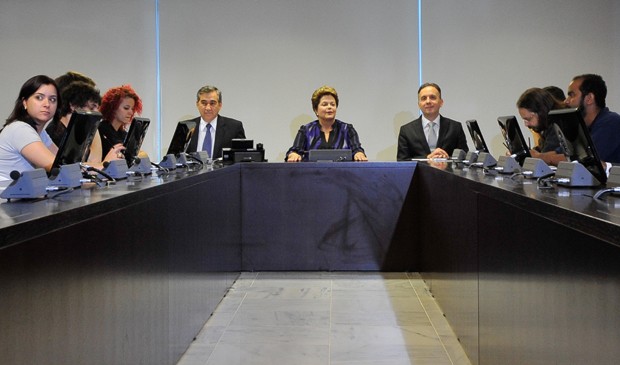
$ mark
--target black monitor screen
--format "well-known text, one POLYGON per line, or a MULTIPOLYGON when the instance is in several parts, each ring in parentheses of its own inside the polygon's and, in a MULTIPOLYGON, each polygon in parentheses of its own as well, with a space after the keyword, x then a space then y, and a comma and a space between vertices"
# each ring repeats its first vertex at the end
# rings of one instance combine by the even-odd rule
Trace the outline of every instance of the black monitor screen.
POLYGON ((253 149, 254 147, 254 141, 250 139, 232 139, 231 142, 231 148, 234 149, 241 150, 246 149, 253 149))
POLYGON ((168 150, 166 154, 170 154, 177 155, 181 153, 185 153, 196 127, 197 123, 193 121, 182 121, 178 123, 169 146, 168 150))
POLYGON ((525 140, 515 116, 504 116, 502 117, 498 117, 498 122, 507 147, 513 158, 522 166, 526 158, 531 157, 528 145, 525 140))
POLYGON ((139 152, 150 123, 150 120, 146 118, 134 117, 131 124, 125 140, 123 144, 125 148, 124 153, 128 166, 132 166, 135 160, 139 152))
POLYGON ((84 161, 98 127, 102 119, 102 115, 98 112, 78 111, 73 112, 64 135, 58 147, 58 151, 53 162, 52 169, 58 168, 62 165, 72 164, 84 161))
POLYGON ((330 161, 337 162, 352 161, 352 151, 349 149, 314 149, 308 151, 308 161, 314 162, 321 161, 330 161))
POLYGON ((473 142, 476 151, 489 153, 489 150, 486 144, 478 124, 476 120, 467 120, 466 123, 468 129, 473 142))
POLYGON ((565 140, 563 144, 567 155, 571 161, 576 161, 585 166, 592 175, 602 183, 606 182, 607 178, 605 170, 592 141, 590 133, 584 121, 580 111, 576 108, 564 109, 553 110, 548 113, 549 123, 554 123, 560 127, 563 136, 565 140))

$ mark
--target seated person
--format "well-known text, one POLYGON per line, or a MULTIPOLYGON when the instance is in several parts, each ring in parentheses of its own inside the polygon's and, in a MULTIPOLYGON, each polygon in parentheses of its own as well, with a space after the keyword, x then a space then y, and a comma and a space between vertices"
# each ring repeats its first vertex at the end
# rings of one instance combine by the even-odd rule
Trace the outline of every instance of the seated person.
MULTIPOLYGON (((46 130, 56 145, 59 146, 72 115, 75 110, 90 111, 97 111, 101 100, 101 96, 98 90, 91 85, 81 81, 77 81, 71 83, 61 90, 61 98, 64 102, 60 107, 61 116, 60 121, 53 120, 47 125, 46 130)), ((87 162, 101 162, 102 153, 101 140, 98 130, 93 139, 88 156, 87 162)))
POLYGON ((620 116, 617 112, 610 111, 606 104, 607 88, 605 82, 600 75, 590 74, 575 76, 569 85, 565 104, 572 108, 580 108, 584 121, 590 132, 594 145, 601 160, 610 163, 620 164, 620 116))
POLYGON ((461 123, 440 115, 440 109, 443 105, 440 86, 433 83, 424 83, 418 90, 418 105, 423 115, 419 118, 402 126, 399 133, 398 142, 397 161, 410 160, 414 158, 449 158, 456 148, 468 151, 467 141, 461 123))
POLYGON ((563 103, 566 98, 566 97, 562 89, 556 86, 550 85, 552 86, 547 86, 542 88, 547 91, 557 100, 563 103))
POLYGON ((60 76, 55 79, 59 91, 62 95, 63 90, 69 85, 74 82, 83 82, 93 87, 97 87, 95 81, 91 78, 79 72, 75 71, 69 71, 64 74, 60 76))
POLYGON ((51 119, 60 120, 60 113, 58 106, 60 98, 55 81, 46 75, 39 75, 31 78, 24 83, 15 102, 13 110, 0 134, 0 180, 10 180, 10 173, 15 170, 21 172, 43 167, 49 173, 58 149, 44 129, 45 124, 51 119))
POLYGON ((564 149, 561 145, 558 135, 558 131, 559 127, 548 122, 548 112, 555 109, 561 109, 565 107, 561 101, 557 100, 546 90, 539 88, 530 88, 523 93, 519 98, 516 104, 520 115, 527 127, 540 135, 538 145, 531 149, 530 153, 532 157, 542 159, 546 164, 556 166, 562 161, 567 161, 564 149))
POLYGON ((368 160, 362 147, 357 133, 352 125, 336 119, 336 113, 339 102, 338 95, 334 88, 328 86, 324 86, 314 91, 311 99, 313 109, 318 119, 307 124, 301 126, 294 141, 293 145, 286 154, 285 162, 296 162, 308 159, 308 151, 314 149, 351 149, 354 161, 366 161, 368 160))
POLYGON ((222 94, 220 90, 214 86, 207 85, 199 89, 197 93, 197 97, 196 106, 201 116, 191 120, 198 126, 198 133, 193 133, 187 148, 187 152, 206 151, 209 157, 216 159, 222 157, 222 148, 232 148, 232 139, 245 139, 245 133, 242 122, 237 120, 219 115, 222 105, 222 94))
MULTIPOLYGON (((15 106, 4 127, 0 132, 0 180, 10 180, 10 175, 13 170, 21 172, 43 167, 49 174, 52 167, 58 148, 43 127, 51 120, 59 122, 61 116, 58 106, 62 102, 58 93, 55 81, 46 75, 39 75, 31 78, 24 83, 15 102, 15 106)), ((102 168, 102 164, 92 164, 96 167, 102 168)))
MULTIPOLYGON (((135 114, 140 114, 142 110, 142 102, 139 96, 130 85, 123 85, 108 90, 102 98, 100 109, 103 119, 99 126, 98 130, 101 137, 102 147, 102 155, 107 155, 110 150, 123 150, 123 143, 127 135, 127 132, 135 114)), ((118 153, 117 158, 123 158, 122 153, 118 153)), ((139 154, 144 156, 144 153, 139 154)))

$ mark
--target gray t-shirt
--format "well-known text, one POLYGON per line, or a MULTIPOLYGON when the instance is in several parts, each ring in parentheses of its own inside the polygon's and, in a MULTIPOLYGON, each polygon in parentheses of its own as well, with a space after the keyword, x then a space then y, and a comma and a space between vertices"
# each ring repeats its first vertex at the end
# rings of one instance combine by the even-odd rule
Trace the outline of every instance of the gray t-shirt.
POLYGON ((21 172, 31 170, 35 168, 29 161, 25 159, 21 152, 24 147, 34 142, 43 142, 46 147, 50 148, 53 143, 51 139, 44 129, 39 136, 35 129, 27 123, 20 121, 15 121, 4 127, 0 133, 0 181, 5 180, 11 180, 10 173, 15 170, 21 172))

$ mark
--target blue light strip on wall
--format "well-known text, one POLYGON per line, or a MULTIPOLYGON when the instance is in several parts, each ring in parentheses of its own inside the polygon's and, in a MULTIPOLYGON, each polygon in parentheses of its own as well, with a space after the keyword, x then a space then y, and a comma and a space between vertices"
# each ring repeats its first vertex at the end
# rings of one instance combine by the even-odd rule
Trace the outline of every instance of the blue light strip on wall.
POLYGON ((159 0, 155 0, 155 33, 156 41, 155 43, 156 51, 156 107, 157 129, 155 146, 156 150, 156 161, 161 161, 161 141, 162 137, 161 106, 161 90, 160 67, 160 29, 159 16, 160 18, 159 9, 159 0))
POLYGON ((420 86, 423 82, 422 69, 422 0, 418 0, 418 50, 419 58, 418 62, 419 66, 419 80, 420 86))

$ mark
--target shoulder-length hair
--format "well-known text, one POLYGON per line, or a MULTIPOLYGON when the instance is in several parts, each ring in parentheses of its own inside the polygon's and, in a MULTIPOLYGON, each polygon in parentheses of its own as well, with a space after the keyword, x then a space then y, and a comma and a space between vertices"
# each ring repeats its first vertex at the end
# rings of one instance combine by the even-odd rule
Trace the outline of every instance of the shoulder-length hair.
POLYGON ((549 92, 541 88, 529 88, 519 98, 516 104, 518 108, 524 108, 538 115, 539 129, 542 131, 547 129, 549 125, 548 120, 548 113, 554 109, 561 109, 566 107, 563 103, 559 101, 549 92))
POLYGON ((61 116, 60 111, 60 107, 62 104, 61 96, 56 83, 53 79, 45 75, 37 75, 27 80, 22 86, 15 102, 14 108, 9 116, 6 120, 5 126, 17 120, 22 121, 27 123, 36 129, 36 124, 23 105, 23 101, 28 99, 31 96, 36 93, 39 88, 45 85, 52 85, 56 89, 57 99, 57 106, 56 111, 53 117, 54 120, 59 121, 61 116))

